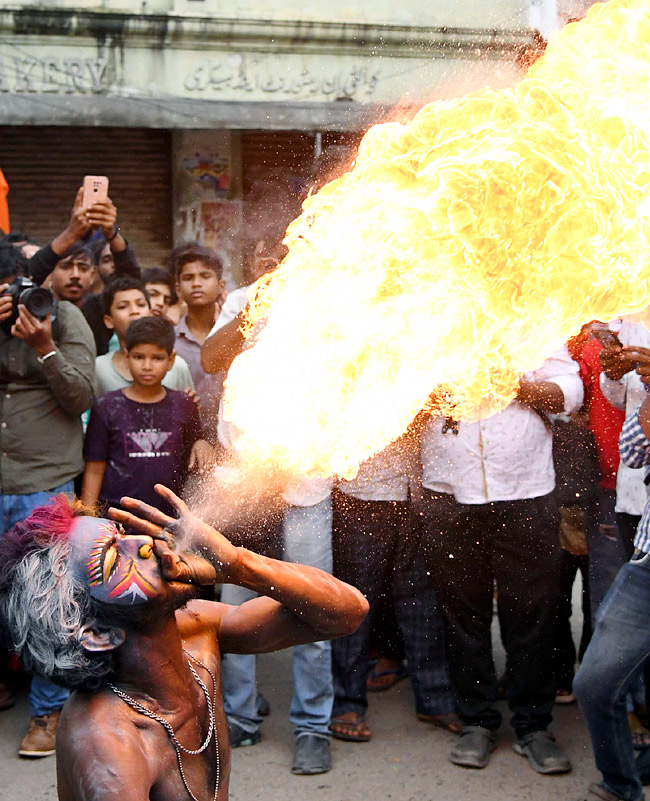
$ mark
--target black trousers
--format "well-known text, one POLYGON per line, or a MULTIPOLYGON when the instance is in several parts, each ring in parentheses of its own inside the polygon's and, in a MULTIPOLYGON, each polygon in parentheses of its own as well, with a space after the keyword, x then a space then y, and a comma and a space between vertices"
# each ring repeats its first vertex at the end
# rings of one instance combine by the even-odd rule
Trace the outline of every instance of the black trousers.
POLYGON ((518 737, 547 728, 551 721, 555 694, 554 677, 554 643, 557 609, 560 592, 561 554, 557 505, 553 495, 530 499, 474 505, 459 504, 451 495, 432 493, 424 490, 421 511, 427 543, 428 562, 445 624, 452 685, 456 694, 457 710, 465 725, 476 725, 495 730, 501 725, 501 715, 494 705, 497 698, 497 681, 492 652, 491 631, 494 585, 496 580, 501 637, 507 654, 508 700, 513 713, 512 722, 518 737))
POLYGON ((575 555, 563 549, 561 560, 561 593, 558 610, 555 640, 555 689, 572 690, 576 661, 581 662, 592 635, 591 614, 588 581, 588 555, 575 555), (581 606, 583 618, 582 633, 577 653, 573 639, 571 627, 573 585, 578 571, 582 577, 582 602, 581 606))
POLYGON ((390 501, 363 501, 336 491, 332 494, 333 508, 333 523, 332 534, 334 575, 358 588, 368 599, 370 612, 357 631, 345 637, 332 641, 332 665, 335 696, 333 710, 334 716, 351 711, 364 714, 367 707, 366 681, 368 669, 368 647, 374 618, 380 607, 382 598, 392 597, 393 610, 403 638, 409 674, 414 690, 417 712, 428 715, 449 714, 454 708, 444 642, 443 624, 437 609, 434 588, 426 572, 421 544, 421 531, 414 518, 410 504, 390 501))

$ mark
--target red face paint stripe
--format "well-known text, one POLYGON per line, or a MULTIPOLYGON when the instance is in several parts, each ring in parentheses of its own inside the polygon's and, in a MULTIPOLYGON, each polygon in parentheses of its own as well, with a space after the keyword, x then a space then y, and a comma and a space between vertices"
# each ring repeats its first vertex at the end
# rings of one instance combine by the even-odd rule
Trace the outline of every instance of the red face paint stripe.
POLYGON ((109 596, 111 598, 117 597, 130 588, 134 584, 146 597, 150 598, 154 597, 157 593, 156 589, 142 575, 138 570, 134 562, 132 561, 127 574, 115 587, 111 592, 109 596))

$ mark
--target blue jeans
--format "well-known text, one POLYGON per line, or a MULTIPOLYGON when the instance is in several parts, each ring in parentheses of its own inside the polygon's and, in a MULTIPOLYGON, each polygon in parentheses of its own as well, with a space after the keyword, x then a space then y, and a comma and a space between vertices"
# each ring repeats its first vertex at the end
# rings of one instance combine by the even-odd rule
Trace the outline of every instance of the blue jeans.
POLYGON ((615 578, 620 568, 626 560, 626 555, 618 530, 615 510, 616 494, 614 490, 605 490, 599 487, 595 495, 588 500, 584 507, 585 519, 585 531, 588 554, 589 588, 592 622, 595 620, 597 610, 615 578))
MULTIPOLYGON (((48 491, 19 495, 0 494, 1 513, 0 522, 0 537, 9 530, 18 522, 28 517, 35 508, 47 504, 50 498, 60 493, 73 494, 75 490, 71 479, 60 486, 48 491)), ((31 684, 30 698, 31 712, 32 716, 38 716, 50 713, 61 709, 68 697, 69 691, 40 676, 33 676, 31 684)))
MULTIPOLYGON (((331 668, 331 649, 329 641, 294 646, 293 651, 293 669, 294 693, 289 716, 296 734, 303 732, 327 734, 333 701, 333 686, 331 668)), ((283 516, 281 558, 285 561, 314 566, 331 573, 332 567, 331 526, 332 522, 331 501, 329 497, 320 503, 309 507, 290 506, 283 516)), ((261 719, 257 712, 256 665, 256 655, 224 654, 222 668, 222 690, 227 718, 252 734, 260 727, 261 719)), ((223 585, 221 602, 236 605, 255 597, 255 593, 245 588, 234 585, 223 585)))
POLYGON ((574 682, 574 688, 588 725, 597 766, 603 776, 603 787, 624 801, 640 801, 643 797, 642 787, 635 764, 632 737, 627 718, 626 695, 639 669, 650 655, 650 626, 648 622, 648 610, 650 606, 650 554, 637 561, 631 561, 623 565, 598 610, 595 631, 574 682))

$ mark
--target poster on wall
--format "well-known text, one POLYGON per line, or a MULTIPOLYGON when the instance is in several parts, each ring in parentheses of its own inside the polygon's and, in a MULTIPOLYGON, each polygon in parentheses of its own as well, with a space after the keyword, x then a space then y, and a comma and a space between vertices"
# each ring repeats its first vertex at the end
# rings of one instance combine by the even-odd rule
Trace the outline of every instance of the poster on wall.
POLYGON ((217 201, 201 203, 201 213, 203 233, 203 241, 205 245, 216 250, 231 249, 240 232, 242 223, 242 201, 217 201))
POLYGON ((229 289, 234 287, 232 264, 237 259, 240 248, 240 238, 243 216, 242 201, 224 200, 202 202, 180 210, 181 235, 183 241, 196 241, 216 251, 224 263, 224 279, 229 289))
POLYGON ((193 182, 198 182, 203 189, 214 196, 218 197, 227 195, 231 185, 231 170, 229 156, 222 154, 204 154, 196 153, 191 157, 183 159, 183 168, 193 182))

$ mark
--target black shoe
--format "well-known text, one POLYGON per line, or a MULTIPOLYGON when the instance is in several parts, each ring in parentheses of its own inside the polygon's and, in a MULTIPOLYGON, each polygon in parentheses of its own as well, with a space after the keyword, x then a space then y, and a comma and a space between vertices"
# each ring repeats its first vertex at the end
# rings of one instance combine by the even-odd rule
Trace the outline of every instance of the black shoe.
POLYGON ((309 732, 301 732, 296 736, 296 740, 292 773, 299 775, 312 775, 328 772, 331 768, 330 744, 328 736, 309 732))
POLYGON ((450 753, 449 760, 453 763, 460 766, 479 769, 484 767, 488 764, 491 753, 496 747, 496 739, 493 733, 486 728, 478 726, 466 726, 460 734, 459 740, 450 753))
POLYGON ((230 743, 232 748, 251 746, 260 742, 261 738, 261 732, 258 730, 251 732, 244 729, 235 722, 228 722, 230 743))
POLYGON ((537 731, 524 736, 516 741, 513 746, 514 750, 519 754, 527 757, 533 768, 541 774, 555 774, 566 773, 572 770, 572 766, 569 760, 557 745, 554 737, 549 731, 537 731))

